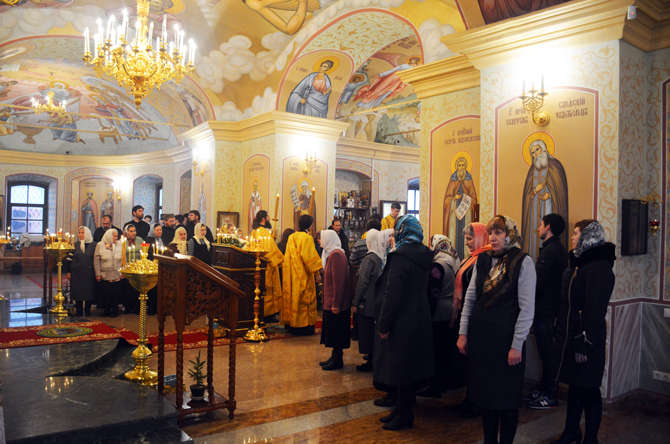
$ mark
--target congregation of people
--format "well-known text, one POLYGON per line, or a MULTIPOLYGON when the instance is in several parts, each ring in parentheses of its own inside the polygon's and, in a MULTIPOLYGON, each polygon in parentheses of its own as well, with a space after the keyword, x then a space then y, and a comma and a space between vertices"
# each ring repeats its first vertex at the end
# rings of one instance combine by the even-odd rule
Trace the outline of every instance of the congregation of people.
MULTIPOLYGON (((558 214, 545 214, 536 234, 542 242, 537 262, 524 252, 520 230, 513 219, 499 214, 486 223, 472 222, 461 233, 469 255, 460 259, 451 239, 439 233, 426 240, 419 220, 412 215, 399 216, 400 206, 393 203, 391 213, 382 220, 371 218, 362 237, 351 245, 339 219, 312 237, 313 217, 302 214, 295 229, 286 229, 265 255, 266 269, 263 314, 266 322, 278 322, 294 335, 314 335, 320 326, 321 343, 332 352, 328 359, 319 363, 325 372, 344 368, 343 352, 357 339, 361 361, 355 371, 372 372, 374 387, 385 393, 374 404, 393 408, 381 420, 385 430, 413 428, 416 396, 441 398, 447 391, 467 387, 459 412, 465 417, 481 416, 484 444, 508 444, 514 442, 522 403, 533 409, 548 410, 558 406, 559 382, 567 383, 567 410, 563 434, 554 444, 596 443, 602 414, 601 385, 605 366, 606 310, 614 285, 614 245, 606 241, 604 229, 597 220, 579 220, 570 231, 571 248, 569 253, 561 241, 567 222, 558 214), (543 377, 536 390, 524 390, 527 338, 533 330, 543 377), (579 427, 584 415, 584 433, 579 427)), ((119 273, 122 255, 120 239, 123 234, 130 246, 148 242, 152 249, 194 256, 212 265, 214 238, 195 210, 184 217, 165 214, 153 227, 145 219, 142 206, 134 206, 131 220, 119 230, 108 215, 102 218, 102 225, 92 234, 87 227, 79 227, 79 239, 66 269, 78 314, 89 314, 91 303, 103 309, 106 316, 117 316, 121 305, 126 312, 138 312, 137 293, 119 273)), ((259 210, 254 218, 251 235, 271 237, 272 233, 267 211, 259 210)), ((150 292, 149 313, 156 313, 155 299, 150 292)))

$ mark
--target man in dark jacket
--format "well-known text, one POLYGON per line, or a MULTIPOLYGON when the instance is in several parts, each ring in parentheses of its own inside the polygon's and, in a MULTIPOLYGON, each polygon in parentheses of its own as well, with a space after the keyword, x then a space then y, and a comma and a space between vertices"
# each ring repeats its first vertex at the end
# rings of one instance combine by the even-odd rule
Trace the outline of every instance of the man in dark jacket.
POLYGON ((349 248, 349 240, 342 226, 342 221, 340 217, 334 217, 332 222, 328 229, 333 230, 337 233, 341 243, 341 246, 344 252, 348 261, 350 255, 349 248))
POLYGON ((549 409, 558 405, 556 397, 557 393, 556 374, 559 363, 559 358, 554 342, 556 321, 560 307, 561 281, 562 274, 568 263, 568 254, 560 239, 565 227, 565 222, 560 215, 553 213, 544 216, 538 228, 538 235, 543 242, 536 265, 537 282, 536 289, 534 328, 538 352, 542 362, 542 379, 540 389, 530 393, 529 407, 535 409, 549 409))
MULTIPOLYGON (((201 218, 199 210, 190 210, 187 217, 186 227, 187 233, 187 239, 190 239, 194 237, 194 230, 196 225, 201 222, 201 218)), ((213 243, 214 241, 213 235, 209 227, 207 227, 206 236, 205 236, 210 243, 213 243)))
POLYGON ((112 215, 104 215, 101 219, 102 226, 97 228, 93 234, 93 239, 96 243, 101 241, 104 234, 108 229, 112 228, 116 230, 118 234, 118 238, 120 239, 122 235, 122 230, 112 224, 112 215))
POLYGON ((132 214, 133 218, 123 226, 130 224, 134 225, 136 229, 136 235, 145 240, 149 234, 150 228, 149 224, 143 220, 144 214, 144 210, 143 206, 139 205, 135 205, 132 209, 132 214))
MULTIPOLYGON (((373 365, 375 386, 387 390, 390 394, 395 393, 395 405, 392 413, 380 420, 386 423, 382 428, 390 430, 411 428, 414 420, 413 407, 417 387, 431 378, 434 373, 433 338, 429 301, 426 295, 433 254, 422 242, 423 238, 422 226, 413 215, 404 215, 397 220, 394 228, 395 248, 389 255, 381 279, 385 288, 378 312, 376 324, 378 335, 375 339, 373 365)), ((389 397, 374 401, 376 405, 382 405, 389 397)))

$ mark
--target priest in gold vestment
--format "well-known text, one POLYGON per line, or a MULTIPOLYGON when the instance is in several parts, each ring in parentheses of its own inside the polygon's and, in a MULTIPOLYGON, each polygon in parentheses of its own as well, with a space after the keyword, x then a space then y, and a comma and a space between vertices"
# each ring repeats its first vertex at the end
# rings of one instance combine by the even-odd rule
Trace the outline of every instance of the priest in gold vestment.
POLYGON ((269 250, 264 254, 263 258, 266 262, 265 285, 266 289, 264 298, 263 315, 266 318, 279 313, 282 308, 282 291, 279 273, 279 266, 284 261, 284 256, 273 239, 272 231, 268 228, 269 224, 267 211, 263 210, 259 210, 253 220, 252 225, 252 231, 250 237, 254 238, 258 237, 263 238, 272 239, 272 241, 265 244, 269 246, 269 250))
POLYGON ((299 219, 298 231, 289 236, 283 263, 283 294, 281 318, 282 323, 288 326, 290 331, 295 334, 313 334, 317 318, 317 311, 315 279, 320 280, 320 275, 315 275, 322 267, 322 262, 316 250, 313 237, 308 232, 314 219, 309 215, 302 215, 299 219))

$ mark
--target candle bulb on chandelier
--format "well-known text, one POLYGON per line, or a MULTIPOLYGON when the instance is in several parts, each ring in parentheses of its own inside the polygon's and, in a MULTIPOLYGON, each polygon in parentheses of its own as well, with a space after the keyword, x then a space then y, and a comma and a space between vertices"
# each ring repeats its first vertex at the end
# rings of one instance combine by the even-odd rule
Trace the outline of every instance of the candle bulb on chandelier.
POLYGON ((162 45, 165 45, 167 41, 167 17, 165 14, 163 17, 162 28, 161 33, 162 45))
POLYGON ((140 20, 137 20, 136 23, 136 32, 134 44, 133 46, 138 46, 140 45, 141 29, 141 24, 140 20))
POLYGON ((90 52, 89 43, 89 29, 87 26, 84 31, 84 53, 87 54, 90 52))
POLYGON ((544 93, 544 77, 545 76, 541 75, 541 92, 544 93))
POLYGON ((115 16, 113 15, 112 14, 108 20, 106 34, 105 36, 107 41, 111 41, 111 35, 113 27, 115 20, 115 16))
POLYGON ((523 80, 522 83, 522 93, 521 97, 525 97, 526 95, 525 84, 525 80, 523 80))
POLYGON ((122 12, 122 25, 121 23, 122 34, 123 40, 127 42, 128 36, 128 24, 129 26, 128 12, 126 8, 124 8, 122 12))
POLYGON ((151 43, 153 36, 154 27, 154 23, 152 20, 149 25, 148 35, 146 40, 146 44, 148 47, 151 43))

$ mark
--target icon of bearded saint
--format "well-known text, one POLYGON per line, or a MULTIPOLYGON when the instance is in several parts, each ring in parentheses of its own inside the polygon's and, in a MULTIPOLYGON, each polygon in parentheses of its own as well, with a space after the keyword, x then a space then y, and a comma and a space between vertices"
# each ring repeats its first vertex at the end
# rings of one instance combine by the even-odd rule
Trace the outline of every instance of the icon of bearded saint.
POLYGON ((472 176, 468 170, 470 166, 466 157, 458 157, 455 162, 455 170, 451 176, 445 192, 443 211, 443 233, 454 241, 454 247, 461 257, 464 257, 464 241, 462 233, 466 225, 472 222, 477 202, 477 195, 472 176))
MULTIPOLYGON (((523 201, 522 210, 522 235, 525 248, 530 256, 536 260, 539 255, 539 249, 541 245, 541 241, 537 235, 537 229, 544 215, 552 213, 559 214, 568 224, 568 186, 565 171, 560 161, 551 155, 544 140, 534 140, 529 147, 530 154, 532 161, 526 177, 522 197, 523 201)), ((568 248, 568 229, 561 236, 561 242, 568 248)))

